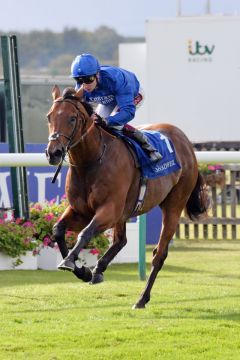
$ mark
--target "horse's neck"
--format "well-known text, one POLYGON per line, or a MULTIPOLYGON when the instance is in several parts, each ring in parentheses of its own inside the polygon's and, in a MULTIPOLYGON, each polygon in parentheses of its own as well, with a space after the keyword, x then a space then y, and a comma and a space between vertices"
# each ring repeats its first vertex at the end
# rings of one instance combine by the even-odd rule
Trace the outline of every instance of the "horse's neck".
POLYGON ((88 165, 93 164, 100 160, 105 150, 107 140, 105 136, 102 134, 101 130, 94 126, 88 134, 84 137, 82 141, 81 141, 69 151, 69 155, 70 163, 78 167, 85 167, 88 165))

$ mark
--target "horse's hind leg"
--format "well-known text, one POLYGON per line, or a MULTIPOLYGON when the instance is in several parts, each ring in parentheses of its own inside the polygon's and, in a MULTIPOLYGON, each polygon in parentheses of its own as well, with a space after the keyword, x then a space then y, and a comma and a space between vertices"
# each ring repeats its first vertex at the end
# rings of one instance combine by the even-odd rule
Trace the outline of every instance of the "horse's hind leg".
POLYGON ((93 271, 91 284, 95 284, 99 283, 103 281, 103 273, 106 269, 109 264, 123 247, 125 246, 127 242, 126 233, 126 223, 120 223, 122 224, 117 224, 114 229, 114 234, 113 243, 112 245, 107 251, 98 261, 93 271))
POLYGON ((172 239, 176 229, 182 209, 184 208, 186 201, 182 201, 182 206, 177 207, 173 205, 177 203, 174 200, 171 205, 170 205, 171 201, 167 201, 162 207, 162 212, 163 218, 162 229, 159 242, 156 248, 154 249, 153 254, 152 266, 150 274, 146 286, 137 303, 132 308, 144 308, 146 303, 149 302, 151 290, 156 278, 158 273, 161 269, 168 254, 168 246, 171 239, 172 239))

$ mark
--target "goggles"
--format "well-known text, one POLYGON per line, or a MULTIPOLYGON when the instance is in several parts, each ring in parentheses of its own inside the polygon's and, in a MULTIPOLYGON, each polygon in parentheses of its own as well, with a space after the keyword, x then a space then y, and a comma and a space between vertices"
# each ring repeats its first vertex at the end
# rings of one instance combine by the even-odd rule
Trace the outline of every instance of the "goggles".
POLYGON ((96 75, 89 75, 91 76, 75 77, 74 78, 77 83, 77 84, 81 84, 85 83, 86 84, 90 84, 96 79, 96 75))

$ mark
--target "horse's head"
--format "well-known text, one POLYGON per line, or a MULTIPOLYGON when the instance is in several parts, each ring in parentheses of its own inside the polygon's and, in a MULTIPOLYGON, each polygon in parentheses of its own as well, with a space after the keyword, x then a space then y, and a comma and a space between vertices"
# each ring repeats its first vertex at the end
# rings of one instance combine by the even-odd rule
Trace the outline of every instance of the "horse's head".
POLYGON ((47 159, 51 165, 56 165, 60 163, 69 149, 73 147, 84 138, 92 121, 88 121, 93 109, 89 108, 81 102, 82 95, 82 91, 81 89, 76 92, 73 88, 66 88, 61 97, 59 87, 55 85, 52 91, 53 104, 47 116, 48 120, 49 136, 49 141, 46 152, 47 159))

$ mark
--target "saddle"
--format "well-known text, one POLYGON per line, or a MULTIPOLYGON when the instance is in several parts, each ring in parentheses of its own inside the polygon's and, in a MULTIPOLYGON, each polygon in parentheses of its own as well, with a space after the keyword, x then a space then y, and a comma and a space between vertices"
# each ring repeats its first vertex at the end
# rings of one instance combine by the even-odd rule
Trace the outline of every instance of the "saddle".
POLYGON ((170 139, 163 134, 158 131, 147 130, 142 130, 147 137, 150 143, 161 153, 163 157, 160 163, 154 163, 150 161, 149 157, 139 143, 138 143, 132 138, 126 135, 127 132, 119 131, 111 128, 104 127, 104 130, 114 136, 123 140, 130 152, 133 157, 136 168, 140 169, 142 177, 150 178, 153 179, 161 176, 165 176, 173 172, 178 171, 181 167, 176 158, 176 154, 174 146, 170 139))

